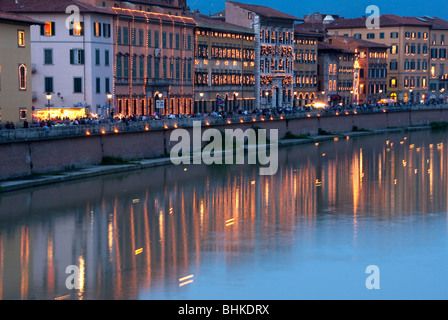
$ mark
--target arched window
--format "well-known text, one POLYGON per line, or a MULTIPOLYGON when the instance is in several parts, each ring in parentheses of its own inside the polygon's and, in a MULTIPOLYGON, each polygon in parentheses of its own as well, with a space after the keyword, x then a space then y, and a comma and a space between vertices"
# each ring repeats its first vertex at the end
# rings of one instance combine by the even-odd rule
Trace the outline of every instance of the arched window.
POLYGON ((26 66, 23 64, 22 63, 19 67, 19 89, 22 90, 26 90, 27 88, 26 80, 27 72, 26 66))

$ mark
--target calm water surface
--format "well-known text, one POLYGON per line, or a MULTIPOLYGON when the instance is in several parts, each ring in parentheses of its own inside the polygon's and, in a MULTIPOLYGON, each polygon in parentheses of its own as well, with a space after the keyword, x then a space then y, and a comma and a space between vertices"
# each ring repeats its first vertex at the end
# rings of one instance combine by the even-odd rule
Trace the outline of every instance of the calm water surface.
POLYGON ((448 299, 448 172, 448 134, 424 131, 346 139, 280 149, 280 168, 276 176, 260 176, 257 166, 215 166, 163 167, 0 195, 0 299, 448 299), (380 270, 380 290, 366 290, 366 268, 376 264, 380 270), (69 264, 78 266, 80 290, 66 289, 66 268, 69 264))

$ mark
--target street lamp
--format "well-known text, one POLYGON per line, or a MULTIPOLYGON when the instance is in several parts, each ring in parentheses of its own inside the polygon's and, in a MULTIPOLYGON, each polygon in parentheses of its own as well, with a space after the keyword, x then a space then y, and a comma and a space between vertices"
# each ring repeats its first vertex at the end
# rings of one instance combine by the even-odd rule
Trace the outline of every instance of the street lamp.
POLYGON ((200 106, 199 111, 200 113, 204 113, 204 109, 205 109, 203 104, 203 100, 204 94, 202 91, 199 95, 201 99, 200 102, 200 106))
POLYGON ((50 103, 52 96, 50 92, 48 92, 46 93, 46 97, 48 104, 47 103, 48 111, 48 119, 50 122, 51 118, 50 103))
POLYGON ((112 110, 111 101, 113 96, 109 91, 107 94, 108 102, 109 109, 108 107, 108 109, 111 113, 113 119, 113 111, 110 110, 112 110))

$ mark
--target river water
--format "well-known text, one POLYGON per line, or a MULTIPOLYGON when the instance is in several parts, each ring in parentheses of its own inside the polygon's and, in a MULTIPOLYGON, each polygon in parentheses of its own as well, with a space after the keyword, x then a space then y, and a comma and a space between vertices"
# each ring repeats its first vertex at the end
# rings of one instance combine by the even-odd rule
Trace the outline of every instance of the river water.
POLYGON ((334 140, 279 149, 279 170, 275 176, 260 176, 256 165, 184 166, 168 166, 42 187, 0 195, 0 299, 249 299, 448 299, 448 153, 448 136, 446 132, 415 131, 411 132, 334 140), (365 269, 372 264, 378 268, 372 274, 365 269), (367 289, 366 282, 375 283, 377 289, 367 289), (78 289, 68 289, 67 284, 78 284, 78 289), (66 269, 73 265, 75 274, 66 269))

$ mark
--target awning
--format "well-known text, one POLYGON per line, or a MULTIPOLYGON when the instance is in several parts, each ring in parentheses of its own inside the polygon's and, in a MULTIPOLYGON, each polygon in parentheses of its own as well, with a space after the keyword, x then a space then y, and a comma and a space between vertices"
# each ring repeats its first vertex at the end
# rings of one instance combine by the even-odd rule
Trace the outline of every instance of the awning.
POLYGON ((343 98, 339 95, 330 95, 330 98, 334 100, 342 99, 343 98))

